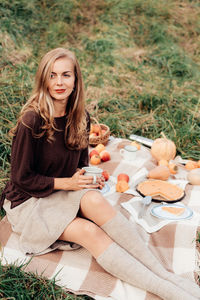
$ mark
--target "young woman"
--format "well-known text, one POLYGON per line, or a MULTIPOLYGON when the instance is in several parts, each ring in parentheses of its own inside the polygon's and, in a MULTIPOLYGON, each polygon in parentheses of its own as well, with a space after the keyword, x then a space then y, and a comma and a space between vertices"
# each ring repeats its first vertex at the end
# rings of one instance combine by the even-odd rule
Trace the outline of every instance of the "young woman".
POLYGON ((200 292, 197 285, 165 270, 148 249, 138 233, 133 223, 129 222, 125 217, 108 203, 99 190, 105 185, 102 178, 97 178, 97 184, 93 185, 93 177, 85 176, 82 168, 88 165, 88 137, 90 125, 89 116, 85 109, 83 85, 80 68, 75 56, 72 52, 62 48, 57 48, 47 53, 40 62, 36 76, 35 85, 32 95, 22 109, 20 116, 15 127, 12 131, 14 135, 12 144, 11 163, 11 177, 4 190, 2 198, 2 203, 13 231, 19 234, 20 249, 27 254, 39 255, 58 248, 66 250, 83 246, 92 254, 103 268, 115 276, 133 285, 146 290, 159 296, 163 299, 176 300, 189 300, 200 299, 200 292))

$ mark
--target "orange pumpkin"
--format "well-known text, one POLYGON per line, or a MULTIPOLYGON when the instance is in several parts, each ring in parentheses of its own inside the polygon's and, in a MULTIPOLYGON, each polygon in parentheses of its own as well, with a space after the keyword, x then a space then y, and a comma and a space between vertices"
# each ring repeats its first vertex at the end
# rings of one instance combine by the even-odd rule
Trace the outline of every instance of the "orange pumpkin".
POLYGON ((168 165, 171 174, 176 174, 178 171, 178 166, 176 164, 172 163, 170 163, 169 166, 168 165))
POLYGON ((157 161, 164 160, 168 161, 175 158, 176 152, 176 146, 173 141, 170 140, 166 138, 159 138, 155 140, 154 141, 151 148, 151 153, 152 155, 157 161))
POLYGON ((192 170, 198 168, 198 163, 195 161, 188 161, 185 166, 186 169, 188 170, 192 170))

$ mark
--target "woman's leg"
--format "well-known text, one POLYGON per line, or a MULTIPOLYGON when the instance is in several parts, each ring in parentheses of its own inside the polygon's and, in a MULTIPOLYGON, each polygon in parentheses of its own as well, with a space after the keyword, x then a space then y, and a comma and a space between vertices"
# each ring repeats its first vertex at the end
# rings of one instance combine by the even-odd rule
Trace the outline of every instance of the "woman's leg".
POLYGON ((160 278, 157 276, 118 245, 112 241, 106 233, 94 223, 88 220, 80 218, 77 218, 71 222, 60 237, 60 239, 77 243, 84 247, 96 258, 98 263, 107 271, 118 278, 127 282, 136 287, 141 288, 159 296, 163 299, 170 300, 197 300, 178 288, 173 284, 160 278))
POLYGON ((73 242, 78 244, 84 247, 85 248, 96 258, 113 242, 111 238, 100 228, 97 225, 90 221, 82 218, 77 218, 71 222, 64 231, 59 238, 59 240, 61 240, 73 242))
POLYGON ((137 259, 156 274, 164 279, 168 280, 176 284, 190 293, 196 297, 200 297, 200 288, 195 283, 191 281, 181 277, 164 269, 164 268, 155 257, 146 245, 138 233, 135 225, 131 222, 121 213, 116 211, 100 193, 95 191, 90 191, 84 195, 81 200, 81 211, 82 215, 96 223, 99 226, 110 236, 112 240, 116 242, 133 256, 137 259))

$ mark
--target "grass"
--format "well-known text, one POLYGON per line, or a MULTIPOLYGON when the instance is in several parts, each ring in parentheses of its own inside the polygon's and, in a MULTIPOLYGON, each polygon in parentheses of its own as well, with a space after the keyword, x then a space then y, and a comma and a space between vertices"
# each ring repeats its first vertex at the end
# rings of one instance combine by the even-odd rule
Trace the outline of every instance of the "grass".
MULTIPOLYGON (((0 93, 0 190, 4 187, 5 183, 9 176, 11 140, 8 135, 9 129, 14 125, 21 107, 29 96, 38 62, 43 54, 52 48, 63 46, 75 51, 80 62, 86 90, 87 107, 92 116, 109 126, 113 135, 117 137, 127 137, 132 133, 155 139, 163 132, 176 143, 177 151, 183 158, 200 159, 200 28, 200 5, 198 0, 172 0, 166 1, 147 0, 95 0, 91 1, 87 0, 28 0, 2 0, 0 12, 0 53, 1 57, 0 68, 1 72, 0 93)), ((1 217, 5 213, 1 210, 1 217)), ((64 296, 57 296, 63 299, 64 296)))
POLYGON ((33 299, 42 300, 53 300, 57 299, 72 300, 77 299, 75 300, 80 300, 84 298, 85 300, 89 300, 93 298, 86 296, 77 296, 67 293, 60 287, 56 284, 56 279, 48 280, 41 276, 37 276, 36 274, 29 272, 25 273, 23 270, 24 267, 26 267, 26 264, 22 264, 19 268, 16 265, 0 266, 0 299, 24 299, 29 300, 33 299))

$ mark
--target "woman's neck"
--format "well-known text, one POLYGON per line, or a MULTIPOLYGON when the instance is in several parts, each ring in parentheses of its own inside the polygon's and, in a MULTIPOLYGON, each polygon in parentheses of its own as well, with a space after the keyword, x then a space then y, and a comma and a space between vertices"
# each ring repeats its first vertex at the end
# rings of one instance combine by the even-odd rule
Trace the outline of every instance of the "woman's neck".
POLYGON ((66 113, 66 101, 55 101, 54 99, 54 117, 61 117, 65 115, 66 113))
POLYGON ((66 113, 67 112, 54 112, 54 118, 56 118, 64 116, 66 113))

